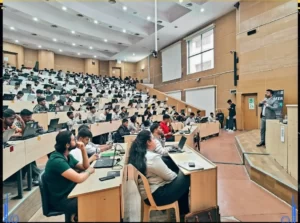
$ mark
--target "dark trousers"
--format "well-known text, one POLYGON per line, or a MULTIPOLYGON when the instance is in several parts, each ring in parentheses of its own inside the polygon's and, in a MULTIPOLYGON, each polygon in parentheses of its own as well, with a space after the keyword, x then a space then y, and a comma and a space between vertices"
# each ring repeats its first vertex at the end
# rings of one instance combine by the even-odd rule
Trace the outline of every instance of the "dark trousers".
POLYGON ((166 142, 174 142, 175 141, 175 137, 173 136, 166 138, 166 142))
POLYGON ((224 120, 219 120, 222 130, 224 126, 223 125, 224 120))
POLYGON ((62 211, 63 212, 71 215, 73 214, 77 214, 78 205, 77 200, 77 198, 73 198, 71 199, 66 199, 60 202, 59 205, 57 205, 55 209, 58 211, 62 211))
MULTIPOLYGON (((32 177, 33 179, 37 179, 41 171, 37 166, 36 162, 34 161, 31 163, 32 173, 32 177)), ((26 165, 26 166, 22 168, 22 173, 23 179, 28 171, 28 167, 30 164, 26 165)))
POLYGON ((226 128, 232 130, 233 130, 234 125, 234 121, 233 117, 229 116, 229 120, 228 120, 226 128))
MULTIPOLYGON (((189 213, 189 194, 190 180, 190 176, 188 175, 184 175, 180 170, 176 178, 170 183, 158 188, 154 193, 152 193, 153 198, 156 204, 159 206, 170 204, 176 201, 178 201, 179 205, 180 215, 189 213)), ((147 198, 145 201, 146 204, 150 205, 149 201, 147 198)))
POLYGON ((166 156, 163 156, 162 159, 164 162, 168 167, 170 169, 174 172, 177 173, 179 172, 179 168, 178 167, 173 161, 170 157, 166 156))

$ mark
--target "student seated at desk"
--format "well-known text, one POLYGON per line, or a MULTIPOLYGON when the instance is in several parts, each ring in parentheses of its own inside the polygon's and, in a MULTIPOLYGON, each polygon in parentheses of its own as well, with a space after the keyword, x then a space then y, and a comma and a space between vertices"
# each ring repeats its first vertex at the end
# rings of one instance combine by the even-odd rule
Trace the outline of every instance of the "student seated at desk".
POLYGON ((163 116, 164 115, 169 113, 169 108, 167 106, 162 112, 163 116))
POLYGON ((112 120, 119 120, 120 118, 118 114, 119 111, 115 108, 114 107, 112 114, 112 120))
POLYGON ((81 119, 81 115, 80 113, 76 113, 74 117, 74 113, 71 111, 72 112, 67 112, 67 117, 68 115, 69 119, 67 123, 67 125, 69 129, 69 131, 73 130, 74 125, 78 124, 82 124, 83 123, 81 119))
POLYGON ((61 100, 57 100, 55 106, 55 108, 56 112, 60 112, 64 111, 64 102, 61 100))
POLYGON ((202 119, 201 114, 201 110, 198 110, 197 112, 197 116, 195 117, 195 121, 196 123, 200 123, 201 117, 202 119))
POLYGON ((104 113, 101 113, 99 117, 99 120, 102 121, 106 121, 106 117, 108 113, 109 115, 110 109, 109 108, 105 108, 104 113))
POLYGON ((24 101, 24 96, 23 98, 24 94, 22 91, 19 91, 15 97, 15 99, 13 100, 18 101, 24 101))
POLYGON ((15 86, 14 89, 10 90, 11 95, 12 94, 16 94, 21 90, 20 87, 20 83, 19 82, 15 82, 15 86))
POLYGON ((51 90, 51 85, 46 84, 48 85, 46 85, 46 90, 44 91, 44 95, 52 95, 53 94, 51 90))
MULTIPOLYGON (((129 163, 131 164, 147 178, 154 201, 159 206, 170 204, 178 200, 180 214, 183 215, 189 213, 189 202, 188 195, 189 197, 190 178, 188 175, 184 175, 180 170, 177 174, 168 168, 168 167, 163 161, 160 155, 154 152, 156 148, 156 145, 152 136, 150 132, 144 130, 138 134, 136 138, 133 142, 131 146, 129 159, 129 163)), ((144 186, 141 180, 139 178, 138 183, 139 189, 141 196, 145 203, 150 204, 145 191, 144 186)))
POLYGON ((189 125, 195 123, 195 114, 192 112, 191 112, 189 117, 186 119, 185 124, 185 125, 189 125))
POLYGON ((116 132, 115 137, 116 139, 114 140, 118 143, 124 143, 124 137, 125 135, 129 135, 131 134, 128 128, 128 121, 127 119, 123 119, 122 121, 122 125, 120 126, 116 132))
POLYGON ((96 116, 96 110, 95 106, 91 106, 90 108, 90 112, 89 110, 87 117, 87 122, 91 124, 95 122, 97 117, 96 118, 97 114, 96 116))
POLYGON ((25 127, 25 124, 21 117, 15 113, 12 109, 7 109, 3 111, 3 131, 5 131, 11 129, 15 129, 15 134, 12 136, 21 136, 22 134, 22 129, 26 128, 25 127), (15 121, 15 120, 20 122, 22 126, 21 128, 18 127, 14 125, 15 121))
POLYGON ((127 114, 125 113, 127 113, 127 109, 123 106, 122 108, 121 106, 121 113, 119 115, 121 119, 122 119, 126 118, 127 114))
POLYGON ((66 105, 69 106, 69 111, 75 111, 76 109, 71 105, 73 105, 73 101, 70 97, 69 99, 67 99, 66 105))
POLYGON ((80 142, 76 142, 74 135, 69 131, 64 131, 59 133, 56 137, 55 152, 52 153, 49 160, 47 162, 44 175, 46 184, 48 188, 49 194, 49 201, 52 207, 59 211, 70 214, 77 214, 77 198, 68 199, 67 197, 74 188, 77 183, 81 183, 85 181, 90 175, 94 173, 94 168, 90 167, 88 158, 84 143, 80 142), (76 148, 76 147, 80 149, 82 154, 83 160, 80 164, 69 152, 76 148), (79 173, 75 170, 83 171, 79 173))
POLYGON ((130 121, 131 121, 128 126, 128 130, 131 132, 137 132, 139 129, 139 123, 137 121, 137 117, 134 115, 130 117, 130 121))
POLYGON ((212 112, 211 112, 209 117, 208 115, 208 121, 211 122, 216 122, 215 118, 214 117, 214 113, 212 112))
POLYGON ((171 120, 169 115, 165 114, 164 116, 163 114, 163 121, 160 122, 160 126, 163 131, 164 135, 166 139, 166 141, 171 142, 172 142, 176 139, 175 138, 173 135, 172 131, 171 120))
POLYGON ((150 128, 151 124, 149 120, 145 120, 141 126, 141 127, 142 130, 146 130, 150 131, 150 128))
POLYGON ((39 89, 37 90, 36 91, 36 98, 44 97, 43 96, 43 90, 39 89))
POLYGON ((49 111, 49 110, 46 106, 46 101, 44 97, 41 97, 37 98, 37 100, 38 104, 33 108, 33 112, 36 113, 45 113, 49 111))
POLYGON ((178 112, 175 112, 173 116, 173 121, 184 122, 184 118, 180 115, 179 116, 178 112))

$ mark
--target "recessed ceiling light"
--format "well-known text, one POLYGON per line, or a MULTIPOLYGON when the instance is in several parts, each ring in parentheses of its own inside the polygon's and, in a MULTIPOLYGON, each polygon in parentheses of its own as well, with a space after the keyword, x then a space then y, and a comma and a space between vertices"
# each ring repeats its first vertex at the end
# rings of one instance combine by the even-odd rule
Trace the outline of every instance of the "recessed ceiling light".
POLYGON ((76 46, 76 44, 74 43, 72 43, 72 46, 76 46))
POLYGON ((58 40, 55 38, 53 38, 53 41, 56 42, 58 40))
POLYGON ((184 0, 179 0, 179 3, 182 3, 183 1, 184 0))
POLYGON ((93 23, 98 24, 98 21, 96 20, 93 21, 95 22, 93 23))
POLYGON ((68 9, 64 6, 63 5, 62 10, 66 11, 68 9))
POLYGON ((17 43, 20 41, 16 40, 14 41, 17 43))
POLYGON ((126 11, 127 9, 127 7, 125 6, 123 6, 123 10, 126 11))
POLYGON ((149 16, 148 15, 147 20, 151 20, 151 17, 149 16))
POLYGON ((76 54, 80 55, 80 53, 78 53, 76 54))
POLYGON ((135 53, 133 53, 133 56, 135 56, 135 53))
POLYGON ((98 57, 96 56, 95 54, 94 58, 98 57))
POLYGON ((34 17, 33 19, 34 21, 38 21, 38 18, 34 17))
POLYGON ((39 44, 38 48, 42 48, 41 44, 40 46, 39 44))
POLYGON ((60 52, 63 52, 61 51, 63 50, 59 49, 60 52))
POLYGON ((72 30, 71 33, 74 34, 75 34, 75 31, 72 30))
POLYGON ((11 30, 15 30, 15 28, 14 27, 10 27, 11 30))
POLYGON ((202 9, 199 11, 204 12, 204 8, 200 8, 202 9))
POLYGON ((126 57, 124 60, 125 61, 127 61, 126 57))
POLYGON ((109 40, 105 39, 104 38, 104 42, 107 42, 109 40))
POLYGON ((93 49, 92 45, 91 47, 90 45, 89 49, 93 49))
POLYGON ((123 33, 126 33, 126 29, 123 29, 123 33))

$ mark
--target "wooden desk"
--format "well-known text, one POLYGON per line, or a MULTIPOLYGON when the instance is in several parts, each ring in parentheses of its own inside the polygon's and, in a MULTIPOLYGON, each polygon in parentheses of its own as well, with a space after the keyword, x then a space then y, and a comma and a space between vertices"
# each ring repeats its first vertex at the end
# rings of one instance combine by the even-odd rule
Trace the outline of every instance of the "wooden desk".
POLYGON ((287 171, 288 167, 288 137, 287 139, 288 133, 288 126, 285 124, 279 122, 279 120, 267 120, 266 123, 266 149, 268 153, 270 153, 271 157, 277 162, 287 171), (283 132, 284 142, 281 142, 281 130, 283 127, 283 132))
POLYGON ((180 132, 178 132, 174 134, 175 138, 176 143, 177 141, 179 142, 182 136, 185 136, 187 139, 185 145, 186 145, 192 148, 195 148, 194 137, 199 132, 198 127, 199 126, 186 126, 181 130, 183 131, 187 130, 191 128, 191 130, 189 134, 180 134, 180 132))
MULTIPOLYGON (((101 182, 99 178, 107 176, 107 172, 112 170, 112 168, 103 168, 99 169, 95 169, 95 173, 93 173, 85 182, 76 185, 76 186, 69 195, 68 198, 78 197, 78 222, 119 222, 124 216, 124 195, 123 197, 125 182, 126 178, 124 169, 120 170, 120 176, 113 179, 101 182)), ((125 149, 125 153, 120 163, 124 168, 127 147, 126 144, 122 144, 123 148, 125 149)), ((91 165, 93 166, 96 161, 91 165)))
POLYGON ((30 139, 24 140, 25 152, 25 163, 28 164, 48 154, 53 151, 54 151, 54 146, 56 142, 55 138, 57 137, 58 132, 51 132, 53 133, 49 133, 38 136, 30 139))
POLYGON ((125 158, 125 164, 128 164, 128 160, 130 152, 130 149, 133 141, 136 139, 137 135, 138 134, 134 134, 132 135, 128 135, 124 136, 124 143, 127 144, 127 149, 126 154, 127 154, 125 158))
POLYGON ((7 100, 3 101, 3 105, 7 105, 10 109, 14 110, 16 113, 20 113, 20 111, 26 108, 27 109, 31 111, 33 111, 33 109, 37 103, 36 102, 35 100, 33 104, 31 101, 5 101, 7 100))
POLYGON ((188 171, 183 168, 179 167, 181 171, 182 171, 184 175, 190 175, 190 213, 204 210, 210 208, 218 206, 217 185, 217 166, 209 160, 199 153, 188 146, 184 146, 185 153, 170 153, 169 155, 172 160, 177 164, 181 162, 196 162, 201 164, 205 168, 202 170, 188 171))
POLYGON ((199 130, 200 138, 201 138, 217 134, 219 134, 220 127, 220 123, 218 122, 208 122, 206 123, 196 123, 192 124, 198 126, 199 130))
POLYGON ((117 121, 107 122, 95 123, 90 125, 91 127, 91 131, 94 137, 95 136, 96 136, 104 134, 115 131, 119 128, 121 124, 121 120, 115 120, 117 121))
POLYGON ((178 131, 184 128, 184 124, 181 122, 172 122, 171 124, 174 131, 178 131))
POLYGON ((23 168, 26 164, 25 159, 25 148, 24 141, 17 141, 13 142, 8 142, 9 144, 13 146, 13 150, 11 152, 10 147, 5 147, 7 148, 3 149, 3 181, 15 173, 19 170, 23 168))

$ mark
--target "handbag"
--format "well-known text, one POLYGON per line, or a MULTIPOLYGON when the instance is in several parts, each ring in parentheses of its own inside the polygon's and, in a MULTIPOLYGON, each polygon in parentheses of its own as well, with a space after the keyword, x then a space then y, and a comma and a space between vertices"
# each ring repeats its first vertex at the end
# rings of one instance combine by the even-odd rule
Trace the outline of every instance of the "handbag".
POLYGON ((219 207, 217 206, 218 207, 211 208, 201 211, 188 214, 185 217, 185 222, 220 222, 220 220, 219 207))

